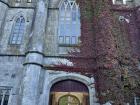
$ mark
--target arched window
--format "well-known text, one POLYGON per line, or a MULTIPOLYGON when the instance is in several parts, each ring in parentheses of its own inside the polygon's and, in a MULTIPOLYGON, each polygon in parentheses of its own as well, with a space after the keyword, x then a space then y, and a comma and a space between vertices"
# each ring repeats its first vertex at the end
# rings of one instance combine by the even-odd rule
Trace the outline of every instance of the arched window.
POLYGON ((18 18, 17 19, 13 27, 10 38, 10 44, 21 44, 24 33, 25 27, 25 20, 23 16, 21 16, 18 18))
POLYGON ((80 26, 81 26, 80 23, 80 12, 79 5, 74 1, 76 0, 64 0, 64 2, 60 5, 59 12, 59 29, 58 33, 59 37, 59 44, 65 44, 69 45, 78 44, 78 40, 81 33, 80 26))

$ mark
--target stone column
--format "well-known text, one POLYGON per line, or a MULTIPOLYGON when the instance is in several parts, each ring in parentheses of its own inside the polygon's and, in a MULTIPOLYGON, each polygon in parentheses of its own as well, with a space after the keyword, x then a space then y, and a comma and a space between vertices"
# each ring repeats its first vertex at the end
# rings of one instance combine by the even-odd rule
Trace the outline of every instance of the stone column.
POLYGON ((44 82, 43 91, 40 98, 39 105, 49 105, 49 101, 50 91, 50 82, 48 76, 49 78, 49 74, 46 70, 45 74, 45 78, 44 82))
POLYGON ((88 87, 89 89, 89 93, 90 101, 90 105, 98 105, 100 104, 96 102, 99 100, 96 98, 96 93, 95 86, 93 85, 88 87))
POLYGON ((40 74, 42 69, 43 55, 43 47, 44 41, 45 31, 47 16, 47 8, 48 8, 44 1, 45 0, 39 0, 37 4, 36 13, 34 24, 34 25, 31 37, 29 44, 28 49, 26 53, 26 60, 24 64, 24 76, 22 86, 22 98, 21 105, 38 105, 39 89, 39 84, 40 74))

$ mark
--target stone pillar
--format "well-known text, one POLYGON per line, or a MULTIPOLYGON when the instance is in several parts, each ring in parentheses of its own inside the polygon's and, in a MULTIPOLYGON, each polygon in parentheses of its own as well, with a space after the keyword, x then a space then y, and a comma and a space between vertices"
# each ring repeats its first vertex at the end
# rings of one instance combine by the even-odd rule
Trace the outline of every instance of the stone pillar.
POLYGON ((47 71, 45 73, 45 78, 43 87, 43 91, 40 98, 39 105, 49 105, 49 101, 50 91, 50 82, 48 76, 49 78, 48 74, 49 75, 47 71))
POLYGON ((24 64, 24 76, 22 86, 22 98, 21 105, 38 105, 39 90, 39 86, 40 74, 42 69, 43 55, 43 47, 44 41, 45 31, 47 16, 47 8, 48 8, 44 1, 45 0, 39 0, 37 4, 35 20, 33 29, 31 37, 29 44, 29 47, 26 53, 26 60, 24 64))
POLYGON ((97 103, 98 99, 97 100, 96 95, 95 86, 89 86, 89 93, 90 101, 90 105, 99 105, 99 103, 97 103))

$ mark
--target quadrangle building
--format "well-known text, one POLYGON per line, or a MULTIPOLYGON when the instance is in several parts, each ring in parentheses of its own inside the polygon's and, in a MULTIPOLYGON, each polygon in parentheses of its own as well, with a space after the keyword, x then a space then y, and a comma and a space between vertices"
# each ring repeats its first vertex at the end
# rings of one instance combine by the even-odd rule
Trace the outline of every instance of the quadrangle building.
MULTIPOLYGON (((136 56, 140 61, 140 1, 138 0, 76 0, 78 1, 72 0, 0 0, 0 105, 101 105, 99 94, 100 93, 100 86, 103 87, 99 82, 98 77, 101 74, 96 72, 104 69, 117 68, 118 66, 129 70, 132 68, 130 64, 124 62, 130 58, 125 57, 125 54, 131 57, 136 56), (116 28, 120 30, 120 36, 109 36, 113 26, 112 27, 109 11, 114 14, 114 18, 117 22, 116 28), (108 3, 109 6, 97 8, 97 3, 108 3), (103 20, 95 21, 94 16, 102 17, 105 13, 105 17, 103 20), (115 54, 122 57, 120 61, 114 57, 115 54), (115 61, 110 65, 105 62, 110 60, 115 61), (99 14, 100 9, 104 8, 103 14, 99 14), (110 58, 104 57, 108 54, 110 58), (104 59, 106 59, 104 63, 104 59)), ((140 92, 137 93, 129 104, 134 105, 140 105, 140 92)), ((139 65, 137 68, 140 69, 139 65)), ((122 104, 114 104, 118 105, 122 104)))

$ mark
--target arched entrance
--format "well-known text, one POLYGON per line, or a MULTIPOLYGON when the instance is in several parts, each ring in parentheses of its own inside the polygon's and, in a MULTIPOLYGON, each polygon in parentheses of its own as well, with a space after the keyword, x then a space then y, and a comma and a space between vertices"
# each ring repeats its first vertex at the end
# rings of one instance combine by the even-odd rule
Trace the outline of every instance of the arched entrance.
POLYGON ((78 81, 69 79, 67 80, 65 80, 57 82, 54 84, 53 85, 51 88, 50 93, 50 100, 49 105, 89 105, 89 92, 87 86, 86 86, 82 83, 78 81))

